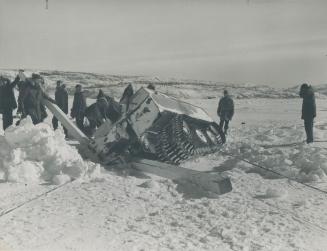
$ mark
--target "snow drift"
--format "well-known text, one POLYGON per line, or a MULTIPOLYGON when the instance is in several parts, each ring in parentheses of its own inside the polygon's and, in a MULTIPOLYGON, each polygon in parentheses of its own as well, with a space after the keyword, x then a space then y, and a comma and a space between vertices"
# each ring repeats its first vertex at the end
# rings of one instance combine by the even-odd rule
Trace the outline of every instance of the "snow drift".
POLYGON ((0 136, 0 170, 5 181, 15 182, 36 183, 40 183, 45 181, 49 181, 56 184, 73 179, 79 178, 85 176, 88 172, 91 165, 93 170, 101 168, 99 166, 94 168, 95 164, 85 163, 75 148, 66 143, 64 133, 60 130, 53 131, 51 127, 47 124, 43 123, 34 126, 29 117, 21 121, 20 125, 16 127, 10 127, 5 131, 4 136, 0 136))
MULTIPOLYGON (((242 134, 248 137, 241 137, 240 132, 233 129, 228 142, 225 146, 224 150, 238 157, 249 160, 253 163, 257 163, 289 177, 294 178, 300 181, 304 182, 325 181, 327 176, 327 148, 320 147, 319 143, 306 144, 302 141, 305 139, 303 126, 281 126, 277 124, 276 125, 253 127, 242 127, 242 134)), ((276 178, 275 174, 256 168, 250 171, 258 173, 267 178, 276 178)), ((316 137, 325 134, 320 128, 321 126, 317 125, 315 128, 315 133, 316 137)), ((244 169, 248 169, 246 164, 244 169)))

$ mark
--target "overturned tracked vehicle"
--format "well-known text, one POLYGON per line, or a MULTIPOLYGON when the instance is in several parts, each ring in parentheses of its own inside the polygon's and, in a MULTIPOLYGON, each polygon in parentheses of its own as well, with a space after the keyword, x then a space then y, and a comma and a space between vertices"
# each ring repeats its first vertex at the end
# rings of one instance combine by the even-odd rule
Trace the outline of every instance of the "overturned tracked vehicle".
POLYGON ((197 155, 203 155, 218 150, 225 141, 224 135, 214 121, 200 108, 152 90, 141 88, 131 98, 128 106, 123 109, 123 115, 114 125, 107 121, 96 131, 94 139, 88 138, 83 132, 79 130, 59 107, 44 98, 43 102, 68 131, 70 135, 78 142, 77 147, 84 158, 103 165, 107 169, 115 169, 134 170, 152 174, 162 177, 171 179, 182 186, 190 186, 213 197, 232 191, 231 181, 226 175, 219 172, 205 172, 186 168, 176 165, 182 161, 197 155))
POLYGON ((103 163, 109 164, 118 164, 131 156, 163 161, 172 164, 177 164, 194 156, 203 155, 217 151, 225 141, 225 137, 219 127, 205 111, 198 107, 176 99, 159 92, 145 88, 141 88, 130 98, 128 106, 123 107, 125 111, 122 116, 115 124, 111 124, 110 121, 105 122, 96 132, 94 139, 89 146, 91 149, 103 163))

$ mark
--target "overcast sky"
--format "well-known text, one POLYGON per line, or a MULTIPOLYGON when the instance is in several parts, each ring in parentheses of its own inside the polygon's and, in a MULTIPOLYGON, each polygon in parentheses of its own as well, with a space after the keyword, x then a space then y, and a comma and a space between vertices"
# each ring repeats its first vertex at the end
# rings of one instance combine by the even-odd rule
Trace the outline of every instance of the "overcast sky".
POLYGON ((49 0, 49 10, 45 9, 45 0, 0 0, 0 68, 35 68, 74 71, 99 72, 113 74, 138 75, 221 81, 239 83, 267 84, 280 87, 294 85, 304 82, 315 84, 327 83, 327 0, 321 0, 185 0, 119 0, 115 1, 105 0, 49 0))

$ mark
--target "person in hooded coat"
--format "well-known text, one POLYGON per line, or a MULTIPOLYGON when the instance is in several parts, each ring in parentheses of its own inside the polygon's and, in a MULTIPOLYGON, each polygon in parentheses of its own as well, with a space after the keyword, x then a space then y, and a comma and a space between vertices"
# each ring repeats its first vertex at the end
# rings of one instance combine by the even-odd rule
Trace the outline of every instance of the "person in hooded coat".
POLYGON ((0 110, 2 114, 3 124, 3 130, 4 130, 13 124, 13 110, 17 108, 17 104, 13 89, 17 84, 19 81, 18 75, 12 83, 11 83, 9 79, 8 78, 0 77, 0 110))
POLYGON ((84 130, 84 124, 85 110, 87 106, 86 103, 86 98, 82 89, 82 87, 79 83, 75 88, 75 92, 74 96, 73 105, 71 111, 71 117, 76 119, 76 123, 79 129, 81 129, 83 132, 84 130))
POLYGON ((303 99, 302 108, 302 115, 301 117, 304 121, 304 125, 307 139, 305 140, 308 144, 313 142, 313 125, 314 119, 316 116, 316 105, 314 92, 312 87, 305 83, 301 85, 300 92, 299 96, 303 99))
POLYGON ((227 132, 229 125, 229 121, 233 119, 232 118, 234 114, 234 103, 232 99, 229 95, 227 90, 224 90, 224 96, 220 99, 217 111, 217 114, 220 118, 220 122, 219 126, 222 131, 224 128, 224 134, 227 134, 227 132))
MULTIPOLYGON (((57 85, 55 93, 55 99, 56 103, 61 110, 66 114, 68 114, 68 92, 67 92, 65 84, 62 84, 62 81, 58 80, 57 83, 57 85)), ((54 115, 52 121, 52 122, 54 130, 56 130, 58 127, 58 120, 54 115)), ((65 135, 67 136, 67 130, 64 128, 65 135)))

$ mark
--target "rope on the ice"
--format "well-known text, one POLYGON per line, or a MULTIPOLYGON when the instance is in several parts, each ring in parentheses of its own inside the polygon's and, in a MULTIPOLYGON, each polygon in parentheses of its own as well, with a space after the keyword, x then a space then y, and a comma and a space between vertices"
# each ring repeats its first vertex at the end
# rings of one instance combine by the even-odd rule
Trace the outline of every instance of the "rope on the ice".
MULTIPOLYGON (((234 156, 233 154, 220 150, 221 153, 232 157, 252 165, 273 173, 282 177, 300 184, 320 192, 327 194, 327 191, 325 191, 316 187, 306 184, 295 179, 282 174, 273 170, 269 168, 267 168, 255 163, 253 163, 245 159, 238 156, 234 156)), ((305 223, 311 224, 311 225, 316 227, 323 231, 327 232, 327 229, 319 225, 305 219, 299 217, 292 212, 285 209, 282 209, 275 205, 272 205, 267 203, 261 199, 256 198, 257 200, 266 205, 287 213, 290 214, 300 222, 305 223)), ((210 235, 212 231, 218 228, 218 224, 217 224, 209 230, 207 234, 202 237, 201 239, 203 239, 210 235)), ((213 171, 208 171, 211 172, 213 171)))
POLYGON ((57 190, 62 187, 73 182, 74 180, 71 181, 66 183, 65 183, 61 185, 55 187, 46 191, 46 192, 40 194, 28 200, 23 202, 12 208, 6 210, 0 213, 0 217, 2 217, 12 212, 21 207, 46 195, 56 190, 57 190))
MULTIPOLYGON (((296 142, 283 144, 269 145, 258 145, 261 147, 265 148, 286 147, 290 147, 300 145, 306 142, 304 141, 300 141, 302 142, 296 142)), ((314 142, 321 143, 326 143, 327 141, 327 140, 314 140, 314 142)))
POLYGON ((282 211, 291 215, 295 218, 300 222, 303 223, 307 223, 327 233, 327 229, 319 225, 304 218, 299 216, 293 212, 283 208, 279 207, 276 205, 270 204, 265 201, 264 200, 259 198, 254 198, 256 199, 262 203, 266 205, 274 208, 278 210, 278 211, 282 211))
POLYGON ((249 164, 264 170, 275 174, 279 176, 295 182, 304 186, 312 189, 325 194, 326 195, 327 195, 327 191, 321 189, 316 187, 309 184, 304 183, 296 179, 283 174, 269 168, 268 168, 256 163, 254 163, 248 160, 243 158, 224 151, 219 151, 223 154, 233 157, 249 164))
POLYGON ((290 147, 302 144, 303 143, 305 143, 305 141, 300 141, 302 142, 296 142, 283 144, 269 145, 259 145, 260 147, 267 148, 283 147, 290 147))

